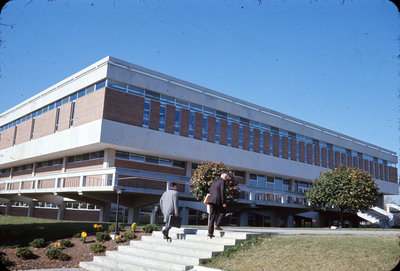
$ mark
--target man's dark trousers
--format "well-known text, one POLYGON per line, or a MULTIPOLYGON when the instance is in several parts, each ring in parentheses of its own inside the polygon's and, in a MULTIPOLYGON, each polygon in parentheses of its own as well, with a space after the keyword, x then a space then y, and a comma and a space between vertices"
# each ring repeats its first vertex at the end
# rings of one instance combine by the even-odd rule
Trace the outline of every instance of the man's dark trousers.
POLYGON ((209 204, 210 208, 209 224, 209 228, 208 233, 211 235, 213 235, 214 229, 214 222, 216 222, 216 226, 220 226, 222 223, 225 216, 225 212, 226 212, 225 208, 221 205, 217 204, 209 204))

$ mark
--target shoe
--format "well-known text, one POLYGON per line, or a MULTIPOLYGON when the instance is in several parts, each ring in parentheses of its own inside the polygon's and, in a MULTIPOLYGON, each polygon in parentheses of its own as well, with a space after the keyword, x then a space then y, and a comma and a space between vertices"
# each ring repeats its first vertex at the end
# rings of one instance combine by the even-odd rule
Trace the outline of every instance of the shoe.
POLYGON ((168 241, 168 236, 166 231, 164 229, 163 231, 162 229, 163 239, 167 239, 168 241))
POLYGON ((211 240, 213 237, 216 237, 212 234, 208 234, 207 236, 210 237, 211 240))
POLYGON ((215 226, 215 229, 220 230, 220 231, 223 230, 220 226, 215 226))

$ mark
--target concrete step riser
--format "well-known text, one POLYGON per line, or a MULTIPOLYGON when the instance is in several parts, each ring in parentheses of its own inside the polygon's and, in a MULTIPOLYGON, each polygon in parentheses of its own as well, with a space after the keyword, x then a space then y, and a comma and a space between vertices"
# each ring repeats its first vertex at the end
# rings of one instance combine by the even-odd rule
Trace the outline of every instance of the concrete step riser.
POLYGON ((167 252, 172 251, 176 253, 180 253, 184 254, 188 256, 192 256, 202 258, 207 258, 212 257, 213 253, 211 250, 205 250, 196 248, 176 247, 175 245, 175 247, 171 244, 165 244, 163 245, 155 243, 145 242, 133 242, 135 243, 131 243, 131 246, 138 248, 142 248, 150 250, 158 250, 167 252))
POLYGON ((201 258, 197 257, 190 257, 186 255, 178 254, 173 254, 165 252, 158 250, 146 250, 142 248, 138 248, 129 246, 124 246, 119 248, 118 252, 129 254, 133 254, 139 256, 154 258, 162 259, 168 261, 179 263, 186 265, 198 265, 200 262, 201 258))
POLYGON ((142 257, 134 255, 127 255, 122 253, 118 253, 118 251, 109 251, 108 257, 102 256, 98 257, 94 262, 98 262, 101 261, 102 263, 110 261, 112 262, 121 263, 125 266, 125 263, 139 263, 151 267, 158 269, 177 270, 186 270, 186 266, 181 264, 174 263, 161 260, 156 258, 142 257))
POLYGON ((103 264, 108 267, 110 266, 117 270, 124 270, 128 271, 137 270, 161 270, 182 271, 186 271, 187 268, 184 266, 168 266, 165 262, 160 265, 158 264, 154 264, 154 261, 150 261, 146 258, 147 259, 139 258, 133 258, 128 261, 121 259, 105 257, 106 256, 98 256, 93 258, 93 262, 100 264, 103 264), (136 262, 139 265, 135 265, 136 262))
MULTIPOLYGON (((206 235, 185 234, 182 234, 178 236, 176 235, 170 235, 172 234, 168 235, 173 239, 181 239, 185 240, 196 241, 214 243, 221 243, 229 245, 235 245, 237 239, 230 237, 223 237, 217 236, 211 239, 206 235)), ((153 236, 146 236, 146 238, 164 239, 162 234, 157 232, 158 233, 151 235, 153 236)))
POLYGON ((79 267, 89 271, 110 271, 113 269, 102 266, 92 262, 80 262, 79 267))
MULTIPOLYGON (((207 250, 222 251, 227 247, 223 244, 214 243, 205 241, 204 242, 175 239, 169 244, 172 246, 176 246, 188 248, 199 248, 207 250)), ((143 236, 142 239, 143 242, 152 243, 156 244, 154 245, 166 243, 166 240, 157 238, 151 238, 151 236, 143 236), (148 238, 143 238, 146 237, 148 238)))

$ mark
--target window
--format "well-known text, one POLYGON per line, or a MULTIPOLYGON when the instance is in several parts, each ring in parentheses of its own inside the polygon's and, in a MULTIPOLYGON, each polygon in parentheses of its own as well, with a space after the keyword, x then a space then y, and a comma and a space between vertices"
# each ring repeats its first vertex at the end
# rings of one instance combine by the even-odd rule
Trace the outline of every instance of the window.
POLYGON ((275 187, 275 179, 272 177, 267 177, 267 188, 272 189, 276 188, 275 187))
POLYGON ((158 164, 158 158, 156 157, 149 156, 145 156, 145 162, 147 163, 151 163, 158 164))
POLYGON ((159 128, 162 131, 166 130, 165 129, 166 112, 166 106, 165 104, 161 104, 160 107, 160 111, 159 128))
POLYGON ((143 122, 143 126, 145 127, 149 127, 150 113, 150 100, 146 99, 144 105, 144 109, 143 122))
POLYGON ((106 81, 104 81, 106 80, 102 81, 96 84, 96 90, 100 89, 105 87, 106 81))
POLYGON ((128 88, 127 92, 131 94, 138 95, 136 96, 144 97, 144 90, 136 87, 134 86, 132 86, 128 85, 128 88))
POLYGON ((56 118, 55 131, 58 131, 59 123, 60 112, 60 108, 57 108, 56 114, 56 118))
POLYGON ((145 97, 153 100, 160 101, 160 94, 147 90, 145 92, 145 97))
POLYGON ((185 162, 176 160, 173 160, 173 165, 174 167, 185 168, 185 162))
POLYGON ((220 125, 220 119, 216 119, 215 135, 215 143, 220 143, 220 129, 221 125, 220 127, 221 123, 220 125))
POLYGON ((127 152, 116 151, 116 158, 119 159, 124 159, 129 160, 129 153, 127 152))
MULTIPOLYGON (((144 155, 137 154, 131 153, 130 152, 127 156, 130 158, 121 158, 124 159, 128 159, 132 161, 143 162, 145 161, 145 159, 144 155)), ((124 157, 126 157, 125 155, 124 157)))
POLYGON ((75 105, 75 102, 72 102, 71 109, 71 117, 70 126, 73 126, 74 122, 75 105))
POLYGON ((111 80, 107 80, 107 87, 114 89, 119 91, 126 92, 127 88, 127 85, 121 83, 115 82, 111 80))
POLYGON ((245 176, 245 171, 241 171, 235 170, 233 172, 234 177, 235 176, 244 178, 245 176))
POLYGON ((179 134, 180 130, 180 120, 181 118, 180 109, 175 109, 175 119, 174 130, 175 134, 179 134))

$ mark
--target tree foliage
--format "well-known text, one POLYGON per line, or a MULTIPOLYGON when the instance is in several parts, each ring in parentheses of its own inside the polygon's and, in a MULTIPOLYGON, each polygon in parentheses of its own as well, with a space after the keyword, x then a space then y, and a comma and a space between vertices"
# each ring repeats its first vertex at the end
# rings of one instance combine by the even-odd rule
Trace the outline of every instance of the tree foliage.
POLYGON ((306 193, 306 198, 312 205, 320 207, 325 210, 332 207, 338 211, 340 215, 340 223, 342 224, 343 212, 349 212, 364 211, 369 209, 376 203, 378 195, 378 189, 371 176, 367 173, 360 170, 343 166, 340 166, 330 171, 323 172, 319 175, 318 179, 314 180, 312 188, 306 193))
POLYGON ((197 200, 203 200, 208 192, 212 182, 216 179, 219 178, 222 173, 227 173, 228 177, 225 181, 226 193, 227 201, 234 201, 238 199, 240 195, 236 182, 233 176, 232 171, 228 168, 221 162, 217 162, 207 161, 198 166, 197 168, 193 173, 191 179, 191 192, 197 200))

